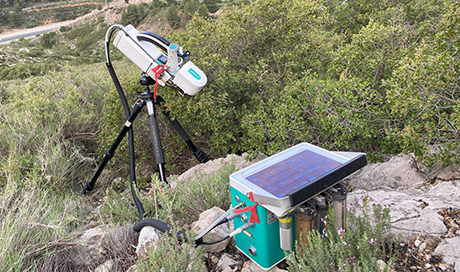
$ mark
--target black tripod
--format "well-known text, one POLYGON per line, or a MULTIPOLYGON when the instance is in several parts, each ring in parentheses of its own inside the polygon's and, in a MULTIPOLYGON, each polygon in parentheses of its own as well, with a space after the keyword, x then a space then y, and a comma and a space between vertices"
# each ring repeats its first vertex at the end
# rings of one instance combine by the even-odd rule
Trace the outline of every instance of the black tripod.
MULTIPOLYGON (((153 146, 155 160, 158 167, 160 180, 164 183, 167 183, 165 171, 165 164, 159 129, 155 110, 157 105, 161 107, 164 115, 170 122, 178 134, 187 145, 199 162, 203 163, 208 161, 208 157, 203 151, 195 146, 182 126, 177 119, 172 119, 169 114, 164 105, 164 99, 159 96, 154 97, 154 93, 150 90, 149 86, 154 85, 155 81, 148 76, 142 75, 140 79, 140 84, 145 86, 146 91, 140 94, 131 111, 127 110, 126 103, 126 99, 117 78, 111 65, 107 64, 108 68, 124 106, 127 119, 121 131, 112 145, 110 149, 105 152, 103 160, 90 182, 87 183, 84 189, 85 194, 94 189, 97 180, 110 159, 113 157, 116 150, 126 134, 129 133, 129 143, 131 182, 131 192, 139 213, 139 220, 143 219, 144 210, 141 203, 137 197, 134 186, 135 180, 134 152, 133 141, 133 135, 132 124, 144 106, 147 106, 149 124, 153 146)), ((140 229, 137 230, 135 226, 135 230, 140 231, 140 229)))

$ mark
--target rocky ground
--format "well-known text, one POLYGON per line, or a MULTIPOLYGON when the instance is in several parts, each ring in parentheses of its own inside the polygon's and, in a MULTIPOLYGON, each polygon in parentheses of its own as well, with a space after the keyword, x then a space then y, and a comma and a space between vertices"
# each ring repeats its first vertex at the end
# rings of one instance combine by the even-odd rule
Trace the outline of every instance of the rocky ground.
POLYGON ((355 190, 348 195, 348 205, 360 209, 363 196, 368 196, 374 201, 381 204, 390 206, 391 224, 393 235, 401 237, 404 255, 400 257, 406 271, 460 271, 460 172, 458 168, 453 166, 446 168, 436 166, 431 170, 419 166, 411 156, 405 155, 399 155, 392 158, 387 162, 369 165, 349 179, 355 190))
MULTIPOLYGON (((398 155, 383 163, 370 164, 358 172, 349 177, 347 181, 353 189, 348 195, 347 201, 349 206, 359 213, 363 206, 363 200, 365 196, 369 198, 376 203, 389 206, 391 218, 391 231, 395 237, 399 236, 401 240, 400 247, 401 251, 396 271, 411 271, 460 272, 460 170, 455 167, 444 168, 436 166, 431 170, 419 166, 410 155, 398 155)), ((235 249, 233 242, 218 244, 213 248, 209 248, 205 256, 208 271, 260 271, 258 267, 235 249)), ((248 165, 243 157, 233 156, 225 159, 218 159, 195 167, 184 173, 180 178, 186 179, 199 173, 211 173, 221 168, 222 164, 231 161, 237 164, 239 169, 248 165)), ((212 208, 215 210, 205 212, 194 225, 195 231, 199 231, 207 226, 223 211, 219 208, 212 208)), ((90 247, 87 252, 95 252, 95 256, 102 251, 97 249, 97 245, 103 244, 100 240, 104 236, 99 235, 85 235, 93 238, 81 243, 90 247), (95 245, 96 249, 91 248, 91 244, 95 245)), ((158 235, 147 229, 140 236, 139 244, 145 243, 146 239, 158 239, 158 235)), ((112 271, 110 261, 101 265, 96 271, 112 271)), ((287 271, 285 263, 277 265, 271 272, 287 271)), ((220 232, 228 233, 232 226, 223 226, 220 232)), ((138 246, 137 255, 144 249, 138 246)), ((132 262, 137 258, 133 256, 132 262)))

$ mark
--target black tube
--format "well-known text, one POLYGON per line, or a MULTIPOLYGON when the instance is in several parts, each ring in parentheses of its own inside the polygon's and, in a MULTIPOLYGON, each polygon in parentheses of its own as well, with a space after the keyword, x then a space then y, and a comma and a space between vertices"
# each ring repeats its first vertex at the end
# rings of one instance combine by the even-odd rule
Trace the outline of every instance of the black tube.
POLYGON ((149 125, 151 133, 151 137, 155 159, 156 163, 158 167, 160 177, 160 181, 167 184, 166 174, 164 164, 165 164, 164 155, 162 147, 160 133, 157 120, 154 106, 153 101, 149 99, 150 100, 146 100, 149 117, 149 125))
POLYGON ((201 239, 195 240, 195 245, 213 245, 221 242, 227 240, 225 239, 229 239, 231 237, 228 235, 223 238, 219 240, 210 242, 204 242, 201 237, 201 239))
POLYGON ((158 124, 155 114, 153 113, 154 114, 149 114, 149 124, 151 132, 152 141, 154 154, 157 166, 158 165, 165 163, 164 156, 162 151, 162 147, 160 135, 158 124))
MULTIPOLYGON (((130 162, 130 182, 131 192, 136 206, 138 210, 139 216, 139 220, 143 220, 144 209, 142 204, 136 194, 134 186, 136 182, 135 167, 135 162, 134 139, 133 128, 131 124, 128 133, 129 150, 130 162)), ((107 62, 106 65, 108 69, 119 96, 125 113, 126 119, 131 115, 129 106, 126 97, 118 79, 111 63, 107 62)))
POLYGON ((141 220, 134 225, 133 228, 134 231, 139 232, 141 231, 143 227, 148 226, 155 227, 153 228, 157 229, 163 233, 168 232, 170 231, 170 227, 165 223, 156 219, 148 218, 146 219, 141 220))

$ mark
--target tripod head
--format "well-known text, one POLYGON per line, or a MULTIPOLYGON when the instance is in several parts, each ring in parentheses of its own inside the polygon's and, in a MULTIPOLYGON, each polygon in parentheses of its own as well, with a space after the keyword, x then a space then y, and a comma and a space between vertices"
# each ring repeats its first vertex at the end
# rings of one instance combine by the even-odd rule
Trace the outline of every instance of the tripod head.
POLYGON ((139 81, 142 86, 148 86, 155 85, 156 83, 154 79, 148 76, 143 73, 141 76, 139 81))

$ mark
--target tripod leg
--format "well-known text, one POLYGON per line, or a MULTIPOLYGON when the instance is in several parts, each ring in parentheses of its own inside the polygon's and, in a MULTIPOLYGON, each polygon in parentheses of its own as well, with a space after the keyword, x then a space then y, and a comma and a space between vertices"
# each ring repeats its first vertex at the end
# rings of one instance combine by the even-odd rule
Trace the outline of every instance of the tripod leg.
POLYGON ((135 105, 133 106, 132 113, 126 122, 121 131, 112 145, 110 149, 105 152, 103 161, 97 170, 90 182, 87 183, 84 189, 83 193, 85 194, 88 192, 93 190, 96 182, 109 160, 113 157, 116 150, 127 132, 131 130, 131 125, 143 107, 143 103, 141 101, 137 101, 135 105))
POLYGON ((155 159, 159 171, 160 181, 167 183, 165 171, 165 163, 163 151, 161 141, 159 129, 157 120, 155 112, 154 104, 152 99, 147 99, 146 102, 148 112, 149 120, 149 125, 151 133, 152 140, 155 159))
POLYGON ((204 153, 204 151, 196 147, 185 130, 177 119, 172 119, 169 112, 165 108, 165 107, 161 104, 165 102, 163 98, 157 96, 157 101, 162 108, 162 111, 165 116, 169 121, 178 134, 183 140, 196 158, 197 158, 200 163, 204 163, 208 161, 209 160, 208 156, 204 153))

